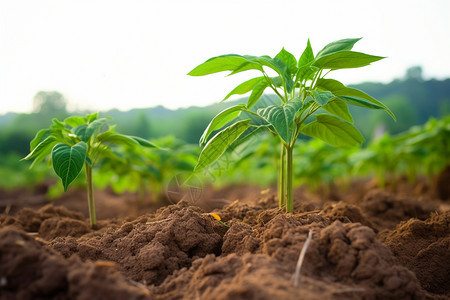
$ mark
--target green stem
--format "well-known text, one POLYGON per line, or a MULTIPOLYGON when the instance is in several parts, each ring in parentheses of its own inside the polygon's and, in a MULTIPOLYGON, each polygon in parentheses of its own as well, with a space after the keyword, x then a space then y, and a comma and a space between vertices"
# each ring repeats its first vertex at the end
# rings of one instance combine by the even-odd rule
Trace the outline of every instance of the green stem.
POLYGON ((281 144, 280 159, 279 158, 278 173, 278 192, 279 208, 282 209, 286 206, 285 189, 285 148, 284 144, 281 144))
POLYGON ((293 210, 293 147, 287 145, 285 150, 286 152, 286 184, 285 182, 286 188, 286 212, 292 212, 293 210))
POLYGON ((97 227, 96 217, 95 206, 93 191, 92 176, 92 166, 87 163, 85 163, 86 182, 87 188, 87 192, 88 202, 89 212, 90 222, 91 228, 96 229, 97 227))

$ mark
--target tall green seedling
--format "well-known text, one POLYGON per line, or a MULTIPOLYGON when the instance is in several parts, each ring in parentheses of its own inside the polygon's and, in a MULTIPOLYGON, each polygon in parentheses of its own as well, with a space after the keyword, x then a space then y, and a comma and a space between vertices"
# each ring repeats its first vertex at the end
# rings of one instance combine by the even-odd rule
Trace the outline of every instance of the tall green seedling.
POLYGON ((30 144, 30 152, 23 160, 35 159, 30 167, 32 167, 50 155, 54 171, 60 178, 65 191, 76 178, 84 167, 85 169, 87 194, 89 209, 90 222, 92 229, 97 227, 92 179, 92 170, 95 163, 100 157, 108 157, 114 160, 120 159, 108 148, 113 144, 125 145, 129 147, 148 147, 152 148, 157 147, 152 143, 139 137, 125 135, 115 132, 115 126, 109 125, 108 118, 98 118, 98 112, 84 116, 71 116, 62 121, 53 118, 50 128, 40 130, 33 139, 30 144))
POLYGON ((215 116, 204 131, 199 143, 203 148, 195 170, 200 170, 215 161, 236 141, 246 132, 255 128, 267 130, 279 138, 280 145, 278 176, 278 190, 279 206, 289 212, 293 210, 292 180, 293 174, 293 149, 300 133, 322 140, 334 146, 354 146, 362 143, 365 139, 353 125, 353 119, 348 108, 349 104, 365 108, 386 110, 395 119, 391 111, 382 103, 362 91, 348 87, 336 80, 325 78, 331 71, 363 67, 384 58, 351 50, 359 38, 340 40, 330 43, 314 55, 309 39, 303 52, 298 59, 283 48, 275 57, 228 54, 214 57, 201 64, 187 74, 193 76, 200 76, 229 70, 231 75, 250 70, 257 70, 261 75, 243 82, 226 95, 225 100, 234 95, 250 94, 246 103, 237 104, 224 110, 215 116), (258 109, 253 109, 267 89, 272 91, 278 99, 258 109), (308 118, 315 113, 315 121, 308 118), (208 137, 215 132, 213 138, 208 137), (253 122, 256 117, 259 122, 253 122))

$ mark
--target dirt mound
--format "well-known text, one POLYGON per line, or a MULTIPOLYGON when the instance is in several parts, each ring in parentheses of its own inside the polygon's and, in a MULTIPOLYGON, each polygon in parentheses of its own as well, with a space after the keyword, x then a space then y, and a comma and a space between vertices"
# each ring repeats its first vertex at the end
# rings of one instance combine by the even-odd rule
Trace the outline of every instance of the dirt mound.
POLYGON ((389 193, 381 189, 374 189, 367 193, 360 204, 362 210, 369 220, 377 230, 392 229, 400 222, 413 218, 424 220, 429 217, 431 213, 437 211, 438 207, 430 202, 426 201, 421 201, 414 197, 404 197, 389 193))
POLYGON ((224 237, 223 254, 219 257, 212 255, 194 261, 192 267, 183 269, 168 277, 159 287, 155 287, 155 293, 164 299, 232 299, 362 299, 387 299, 424 298, 424 293, 413 273, 404 267, 396 264, 393 256, 388 248, 375 240, 375 233, 368 227, 353 223, 343 224, 337 221, 329 225, 320 216, 311 214, 300 216, 280 214, 271 220, 266 227, 254 230, 247 224, 235 221, 224 237), (309 230, 314 232, 312 241, 306 255, 300 287, 294 287, 291 281, 299 255, 309 230))
POLYGON ((259 254, 253 255, 248 253, 242 256, 234 254, 218 257, 211 255, 195 261, 191 268, 181 270, 168 277, 164 283, 153 290, 158 299, 170 300, 181 299, 206 299, 237 300, 258 299, 262 300, 283 299, 360 299, 360 289, 338 283, 319 281, 306 276, 298 287, 294 287, 291 281, 292 274, 287 270, 286 266, 267 256, 259 254))
POLYGON ((226 230, 224 226, 218 223, 210 216, 204 213, 198 208, 181 203, 164 208, 156 213, 156 220, 154 215, 139 218, 134 222, 125 223, 118 229, 111 229, 94 238, 82 238, 77 240, 73 238, 60 238, 53 241, 50 246, 59 251, 66 257, 76 253, 84 260, 88 259, 95 260, 106 260, 116 262, 124 274, 133 280, 142 282, 146 284, 160 284, 166 277, 182 267, 189 267, 194 260, 211 253, 220 254, 222 243, 222 236, 226 230))
POLYGON ((39 242, 30 237, 22 231, 9 227, 0 228, 0 263, 1 267, 0 290, 0 299, 75 299, 79 300, 96 299, 153 299, 150 294, 145 288, 132 285, 116 270, 113 264, 109 263, 95 262, 84 263, 76 258, 67 260, 55 252, 46 248, 39 242))
POLYGON ((430 218, 424 221, 415 219, 409 220, 398 225, 396 229, 391 231, 386 231, 379 234, 379 238, 390 248, 400 263, 415 272, 423 287, 432 293, 450 295, 450 211, 445 213, 439 214, 433 214, 430 218))
POLYGON ((37 210, 33 210, 26 207, 17 212, 13 217, 4 215, 3 214, 1 220, 1 225, 13 225, 29 232, 39 232, 44 235, 48 235, 50 238, 56 236, 66 236, 68 235, 79 236, 90 231, 86 224, 85 225, 74 225, 85 223, 85 217, 80 213, 71 211, 62 206, 55 206, 48 204, 37 210), (83 227, 83 229, 78 230, 67 229, 74 226, 79 227, 83 227), (56 226, 62 229, 61 235, 52 226, 56 226), (42 228, 40 226, 50 219, 53 219, 42 228), (67 225, 63 225, 64 222, 60 220, 66 220, 71 224, 67 225), (47 229, 53 232, 51 233, 47 233, 47 229), (53 224, 50 227, 49 224, 53 224))
POLYGON ((356 223, 360 223, 367 226, 372 228, 373 226, 372 224, 362 212, 358 206, 340 201, 336 203, 326 203, 321 213, 325 218, 329 218, 332 222, 338 220, 344 223, 350 223, 348 222, 356 223))

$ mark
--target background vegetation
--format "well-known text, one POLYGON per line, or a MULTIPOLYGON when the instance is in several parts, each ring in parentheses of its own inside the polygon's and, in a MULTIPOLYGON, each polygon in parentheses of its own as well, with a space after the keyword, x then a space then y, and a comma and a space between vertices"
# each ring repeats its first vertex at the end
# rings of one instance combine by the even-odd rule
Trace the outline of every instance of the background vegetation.
MULTIPOLYGON (((360 129, 366 139, 365 152, 354 155, 355 149, 337 150, 319 142, 298 143, 296 184, 308 183, 313 186, 319 185, 321 181, 329 181, 340 174, 349 174, 348 165, 355 166, 358 159, 366 159, 373 167, 360 168, 359 173, 370 175, 384 174, 390 170, 375 170, 379 162, 373 157, 374 149, 387 149, 393 159, 394 143, 390 137, 397 136, 400 132, 404 136, 411 127, 424 125, 430 118, 443 119, 450 114, 450 79, 442 80, 423 80, 421 67, 413 67, 408 69, 404 77, 388 84, 376 83, 365 83, 351 86, 362 90, 389 106, 398 119, 395 123, 384 111, 371 111, 370 114, 362 109, 351 108, 356 127, 360 129), (321 164, 314 165, 311 160, 304 158, 312 156, 321 164)), ((153 151, 147 155, 148 159, 147 163, 151 168, 146 175, 156 191, 161 191, 164 181, 168 181, 175 172, 187 171, 195 165, 195 160, 199 152, 198 141, 213 115, 237 102, 229 101, 204 107, 192 107, 175 110, 169 110, 161 106, 127 111, 112 110, 100 113, 101 117, 110 116, 117 125, 116 130, 125 134, 143 137, 152 141, 158 141, 173 152, 173 157, 163 151, 153 151)), ((0 187, 7 188, 31 185, 53 175, 45 165, 30 172, 27 169, 30 163, 17 161, 30 151, 29 143, 33 138, 37 128, 44 128, 50 125, 52 118, 62 119, 74 114, 81 115, 87 112, 67 112, 68 100, 58 91, 42 91, 37 93, 33 100, 34 106, 33 112, 29 114, 8 113, 0 116, 0 154, 3 158, 0 163, 0 187)), ((211 181, 218 185, 255 178, 248 173, 262 170, 257 174, 268 174, 254 183, 265 184, 272 183, 276 175, 274 165, 275 161, 271 138, 267 136, 262 142, 266 146, 253 149, 250 143, 241 145, 226 155, 204 175, 211 181), (245 153, 253 154, 253 159, 247 161, 245 153), (219 174, 227 170, 225 178, 219 174)), ((144 188, 138 184, 130 185, 123 176, 119 178, 111 174, 109 179, 96 178, 97 184, 103 186, 110 182, 118 182, 114 190, 123 191, 127 185, 135 190, 144 188)), ((129 180, 134 183, 139 176, 132 172, 129 180)), ((449 154, 445 144, 440 150, 444 156, 449 154)), ((419 155, 424 155, 415 150, 410 147, 410 152, 419 155)), ((433 169, 432 173, 441 168, 441 163, 433 169)), ((385 157, 386 169, 390 164, 385 157)), ((404 162, 403 168, 409 164, 404 162)))

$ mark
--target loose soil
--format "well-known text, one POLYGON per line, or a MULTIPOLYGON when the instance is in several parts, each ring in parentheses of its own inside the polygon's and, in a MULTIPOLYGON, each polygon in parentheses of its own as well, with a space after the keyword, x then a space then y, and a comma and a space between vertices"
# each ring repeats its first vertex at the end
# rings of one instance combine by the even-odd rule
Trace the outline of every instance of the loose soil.
POLYGON ((39 191, 5 191, 0 194, 0 275, 0 299, 278 299, 450 299, 450 212, 442 176, 435 183, 412 186, 405 182, 379 190, 372 181, 354 182, 348 190, 333 188, 314 192, 302 187, 295 191, 295 212, 288 214, 278 210, 275 190, 244 186, 227 187, 220 190, 205 189, 202 197, 185 197, 174 205, 167 199, 156 204, 151 202, 141 203, 132 195, 116 195, 108 191, 96 192, 99 229, 93 230, 88 227, 87 208, 83 191, 73 190, 50 204, 39 191), (296 265, 310 231, 312 236, 301 270, 299 280, 295 282, 296 265), (209 212, 217 214, 225 224, 218 222, 209 212))

